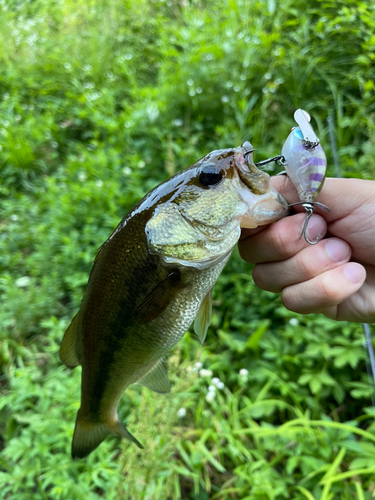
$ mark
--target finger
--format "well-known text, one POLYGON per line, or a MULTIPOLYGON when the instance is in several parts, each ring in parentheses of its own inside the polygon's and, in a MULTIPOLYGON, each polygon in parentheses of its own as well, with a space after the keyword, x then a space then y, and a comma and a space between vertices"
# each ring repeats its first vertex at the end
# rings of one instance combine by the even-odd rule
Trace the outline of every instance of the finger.
POLYGON ((282 302, 286 308, 298 313, 305 314, 322 312, 331 307, 336 306, 355 293, 364 283, 366 276, 366 272, 364 268, 361 264, 350 262, 339 267, 325 272, 314 278, 308 281, 284 288, 281 294, 282 302))
POLYGON ((240 241, 256 234, 260 232, 265 230, 268 226, 258 226, 258 227, 253 229, 247 228, 242 228, 241 231, 240 241))
POLYGON ((375 323, 375 296, 374 292, 375 286, 375 267, 370 265, 364 265, 366 272, 366 279, 364 283, 357 292, 339 304, 339 305, 322 312, 328 317, 340 321, 364 322, 371 323, 375 323))
MULTIPOLYGON (((298 214, 293 216, 282 219, 268 226, 264 231, 244 239, 239 242, 239 249, 241 257, 246 261, 250 263, 256 264, 260 263, 285 260, 295 255, 303 248, 307 247, 308 243, 301 237, 301 232, 306 214, 298 214)), ((307 230, 307 235, 310 240, 314 240, 320 235, 321 239, 326 234, 327 226, 323 218, 317 215, 313 215, 310 220, 307 230)))
POLYGON ((316 246, 309 246, 303 249, 291 258, 284 261, 256 265, 253 271, 253 278, 256 285, 265 290, 278 293, 285 287, 307 281, 327 271, 335 268, 349 261, 351 256, 351 249, 347 243, 337 238, 330 238, 320 241, 316 246))
MULTIPOLYGON (((325 219, 329 222, 343 219, 363 205, 365 203, 373 204, 374 190, 374 186, 373 181, 368 181, 360 179, 351 179, 348 183, 348 179, 326 178, 321 192, 318 194, 317 201, 327 206, 331 211, 324 214, 325 219)), ((298 202, 299 198, 296 190, 289 177, 285 175, 278 175, 271 178, 272 186, 284 196, 290 204, 298 202)), ((305 209, 300 205, 293 207, 296 212, 301 212, 305 209)), ((319 209, 317 205, 316 209, 320 214, 319 209)))

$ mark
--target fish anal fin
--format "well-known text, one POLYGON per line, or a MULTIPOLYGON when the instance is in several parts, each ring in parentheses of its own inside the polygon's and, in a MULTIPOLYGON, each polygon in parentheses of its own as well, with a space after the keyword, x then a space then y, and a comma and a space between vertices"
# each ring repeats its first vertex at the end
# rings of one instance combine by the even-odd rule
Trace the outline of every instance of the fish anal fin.
POLYGON ((80 364, 77 354, 76 349, 76 333, 78 320, 77 319, 77 314, 76 314, 70 324, 65 333, 61 344, 59 353, 61 361, 69 368, 74 368, 80 364))
POLYGON ((81 410, 78 410, 77 416, 71 451, 73 459, 78 458, 84 458, 97 448, 106 437, 111 434, 114 434, 121 438, 125 438, 134 443, 143 450, 143 446, 139 442, 126 428, 122 423, 117 420, 113 423, 97 422, 92 422, 82 417, 81 410))
POLYGON ((172 390, 168 376, 166 364, 162 358, 156 364, 146 375, 136 382, 136 383, 146 387, 151 390, 158 393, 168 393, 172 390))
POLYGON ((137 324, 144 324, 150 322, 158 317, 178 294, 182 290, 188 285, 181 280, 181 273, 178 271, 172 271, 166 278, 159 283, 143 301, 137 309, 137 324))
POLYGON ((122 438, 124 438, 132 442, 137 445, 138 448, 142 449, 144 448, 142 444, 134 437, 120 421, 117 421, 115 425, 112 428, 112 432, 122 438))
POLYGON ((209 326, 211 322, 212 312, 212 288, 207 294, 203 300, 194 322, 194 332, 198 335, 201 345, 202 345, 206 337, 207 331, 209 326))

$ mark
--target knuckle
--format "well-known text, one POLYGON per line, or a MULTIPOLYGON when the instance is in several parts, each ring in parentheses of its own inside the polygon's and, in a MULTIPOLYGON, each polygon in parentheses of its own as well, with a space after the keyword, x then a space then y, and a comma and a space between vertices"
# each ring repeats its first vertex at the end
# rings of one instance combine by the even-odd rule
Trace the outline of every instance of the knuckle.
POLYGON ((274 279, 274 272, 272 271, 273 267, 272 264, 257 264, 253 270, 253 280, 256 285, 260 288, 267 291, 275 292, 279 292, 280 290, 274 279))
POLYGON ((305 252, 301 251, 296 256, 296 267, 299 271, 299 273, 304 279, 309 278, 313 275, 314 267, 312 262, 308 257, 305 252))
POLYGON ((290 289, 290 287, 287 287, 282 290, 281 295, 281 299, 283 304, 285 308, 294 312, 300 312, 298 308, 298 303, 297 303, 293 294, 290 289))
POLYGON ((253 277, 254 283, 260 288, 264 289, 265 284, 264 281, 264 266, 263 266, 260 264, 254 267, 252 275, 253 277))
POLYGON ((287 232, 284 231, 282 226, 280 224, 280 227, 275 227, 274 233, 273 235, 274 245, 277 250, 279 255, 281 259, 285 259, 289 256, 290 238, 287 233, 287 232))
POLYGON ((287 259, 296 254, 304 245, 304 240, 301 240, 300 235, 300 229, 301 225, 299 224, 300 214, 284 219, 278 224, 273 224, 273 239, 274 245, 278 252, 281 260, 287 259), (297 217, 297 220, 294 218, 297 217))

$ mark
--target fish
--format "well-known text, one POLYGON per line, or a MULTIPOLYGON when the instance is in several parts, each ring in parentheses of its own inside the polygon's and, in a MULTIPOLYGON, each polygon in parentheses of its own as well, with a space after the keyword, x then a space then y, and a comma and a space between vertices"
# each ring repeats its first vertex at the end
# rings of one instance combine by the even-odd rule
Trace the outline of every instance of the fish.
POLYGON ((148 193, 122 220, 107 241, 99 248, 79 310, 64 334, 60 349, 60 359, 70 369, 82 365, 81 402, 77 415, 71 450, 73 459, 88 456, 110 433, 125 438, 142 448, 141 444, 118 419, 117 408, 124 391, 132 384, 139 384, 161 394, 170 392, 171 386, 168 377, 165 355, 184 335, 192 324, 202 344, 211 320, 212 300, 212 289, 241 234, 241 227, 252 228, 273 222, 289 214, 288 202, 272 187, 269 175, 256 167, 253 160, 253 148, 248 141, 239 147, 212 151, 190 167, 178 173, 148 193))

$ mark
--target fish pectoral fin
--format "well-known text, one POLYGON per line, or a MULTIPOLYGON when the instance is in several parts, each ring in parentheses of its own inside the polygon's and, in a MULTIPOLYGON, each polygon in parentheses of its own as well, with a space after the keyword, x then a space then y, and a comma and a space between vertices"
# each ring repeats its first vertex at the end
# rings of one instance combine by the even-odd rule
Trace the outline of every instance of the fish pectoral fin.
POLYGON ((171 391, 171 387, 170 382, 168 378, 168 374, 166 365, 165 361, 161 358, 156 364, 146 375, 136 382, 136 383, 141 385, 155 392, 160 393, 168 393, 171 391))
POLYGON ((182 290, 188 285, 181 281, 181 273, 178 271, 172 271, 166 278, 159 283, 143 301, 137 309, 137 324, 144 324, 150 322, 158 317, 178 294, 182 290))
POLYGON ((74 368, 80 364, 76 351, 76 340, 77 318, 77 313, 74 317, 65 333, 61 344, 59 353, 61 361, 69 368, 74 368))
POLYGON ((71 451, 73 459, 78 458, 82 458, 88 455, 99 446, 102 441, 110 434, 114 434, 122 438, 126 438, 136 444, 139 448, 143 449, 143 446, 139 442, 126 428, 121 422, 117 420, 112 424, 97 422, 92 422, 83 418, 81 414, 81 410, 79 410, 77 416, 71 451))
POLYGON ((207 294, 203 300, 197 315, 194 321, 194 332, 198 335, 201 345, 202 345, 206 337, 207 331, 209 326, 211 322, 212 312, 212 288, 207 294))

